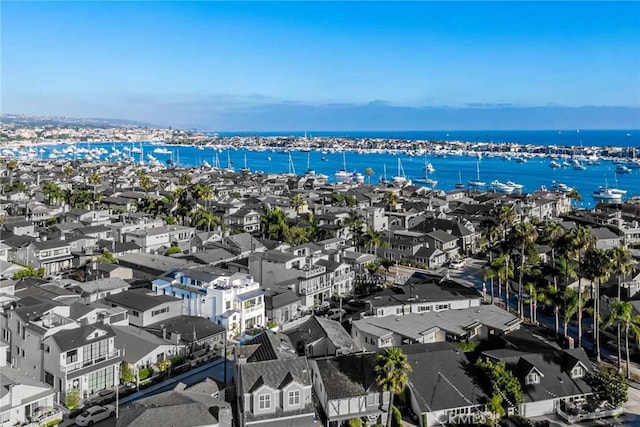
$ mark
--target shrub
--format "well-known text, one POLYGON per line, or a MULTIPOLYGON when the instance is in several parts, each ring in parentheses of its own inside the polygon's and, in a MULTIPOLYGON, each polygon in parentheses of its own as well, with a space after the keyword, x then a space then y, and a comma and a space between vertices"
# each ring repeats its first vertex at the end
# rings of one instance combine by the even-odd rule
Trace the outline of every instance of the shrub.
POLYGON ((165 254, 167 256, 173 255, 181 252, 181 250, 179 247, 175 246, 172 246, 168 248, 165 254))
POLYGON ((160 372, 164 372, 168 370, 168 369, 172 364, 173 363, 169 360, 165 359, 158 362, 158 365, 160 372))
POLYGON ((149 367, 150 368, 143 368, 139 370, 139 380, 144 380, 152 376, 154 371, 153 368, 149 367))
POLYGON ((64 420, 61 418, 57 419, 55 419, 50 421, 40 427, 53 427, 58 425, 64 420))
POLYGON ((78 389, 74 388, 66 393, 65 402, 65 406, 70 410, 76 409, 80 404, 81 400, 80 393, 78 389))
POLYGON ((348 419, 348 427, 362 427, 362 420, 359 418, 348 419))
POLYGON ((628 400, 628 385, 625 377, 621 375, 614 370, 601 368, 597 373, 590 378, 593 388, 599 392, 603 398, 610 402, 613 406, 617 408, 623 405, 628 400))
POLYGON ((181 355, 177 355, 169 359, 172 366, 177 366, 181 364, 185 361, 185 357, 181 355))
POLYGON ((126 362, 123 361, 120 366, 120 377, 123 382, 127 383, 131 383, 135 380, 135 376, 132 368, 130 364, 126 362))
POLYGON ((470 342, 466 341, 462 341, 460 342, 456 342, 455 344, 462 352, 466 353, 470 353, 475 352, 479 345, 480 345, 480 341, 472 341, 470 342))

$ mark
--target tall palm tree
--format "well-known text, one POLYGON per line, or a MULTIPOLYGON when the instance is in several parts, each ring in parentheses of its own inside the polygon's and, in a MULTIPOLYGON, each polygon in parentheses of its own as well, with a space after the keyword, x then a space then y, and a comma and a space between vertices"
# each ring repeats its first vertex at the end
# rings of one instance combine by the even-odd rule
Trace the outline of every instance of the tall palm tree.
POLYGON ((282 209, 277 206, 273 208, 265 207, 264 211, 261 217, 261 229, 264 236, 276 240, 284 240, 284 235, 288 227, 286 217, 282 209))
POLYGON ((515 241, 520 248, 520 267, 518 283, 518 314, 523 317, 522 285, 524 273, 526 256, 526 251, 536 240, 538 236, 538 232, 534 226, 527 222, 519 222, 515 228, 515 241))
POLYGON ((565 288, 563 297, 564 301, 563 326, 563 332, 565 337, 570 337, 568 326, 571 319, 576 314, 579 309, 579 302, 580 298, 577 291, 571 288, 565 288))
POLYGON ((625 347, 626 361, 627 379, 630 379, 630 371, 629 367, 630 363, 629 342, 629 338, 630 334, 633 334, 637 341, 640 337, 640 315, 633 314, 633 307, 631 303, 627 301, 621 301, 615 298, 610 305, 610 314, 605 323, 605 327, 611 326, 614 322, 618 322, 624 325, 625 331, 625 347))
MULTIPOLYGON (((561 238, 564 234, 564 229, 556 222, 550 222, 545 225, 543 240, 550 245, 551 249, 551 265, 555 266, 556 245, 561 238)), ((557 289, 557 279, 554 275, 554 285, 557 289)))
POLYGON ((585 252, 583 260, 583 270, 586 277, 595 283, 593 295, 594 301, 594 330, 593 328, 595 353, 597 362, 601 362, 600 353, 600 337, 599 328, 601 320, 600 311, 599 290, 603 281, 608 279, 613 270, 613 261, 609 253, 603 250, 592 247, 585 252))
POLYGON ((367 176, 368 180, 368 184, 371 185, 371 177, 374 173, 374 169, 370 167, 367 167, 365 170, 365 175, 367 176))
POLYGON ((6 167, 9 172, 9 178, 10 180, 9 183, 11 187, 13 185, 14 173, 14 172, 18 167, 18 163, 16 159, 13 158, 6 161, 6 167))
MULTIPOLYGON (((573 201, 577 203, 578 202, 582 200, 582 196, 581 195, 577 190, 573 189, 572 190, 566 193, 566 197, 570 198, 573 201)), ((573 202, 572 205, 573 207, 573 202)))
POLYGON ((552 285, 548 285, 544 290, 543 297, 539 301, 544 305, 552 305, 554 310, 555 323, 554 326, 555 336, 558 337, 559 335, 559 312, 561 307, 563 303, 563 297, 562 293, 558 290, 557 286, 552 285))
POLYGON ((497 215, 498 221, 500 225, 503 232, 503 240, 506 240, 506 234, 507 230, 511 228, 517 219, 517 215, 513 208, 507 205, 503 205, 499 211, 497 215))
POLYGON ((364 224, 362 215, 357 211, 352 209, 345 220, 345 225, 348 226, 351 235, 356 244, 359 244, 364 234, 363 229, 364 224))
POLYGON ((72 166, 68 165, 65 165, 63 169, 63 173, 65 177, 67 180, 74 174, 74 170, 72 166))
POLYGON ((366 232, 365 237, 365 248, 369 249, 373 247, 375 256, 377 253, 377 249, 382 246, 383 247, 387 246, 387 242, 383 238, 381 232, 376 230, 372 228, 368 228, 366 232))
POLYGON ((538 324, 538 303, 542 303, 543 305, 549 301, 548 297, 547 297, 545 288, 539 289, 536 287, 534 283, 528 283, 526 286, 529 296, 524 301, 529 302, 530 306, 530 321, 534 324, 538 324))
POLYGON ((393 408, 393 401, 394 395, 402 393, 405 389, 408 379, 408 373, 413 370, 408 361, 407 355, 400 349, 395 347, 385 349, 382 353, 377 356, 377 362, 375 367, 376 377, 376 383, 384 390, 390 392, 390 409, 387 420, 387 425, 391 426, 391 408, 393 408))
POLYGON ((595 240, 590 230, 580 225, 579 227, 572 229, 570 233, 570 252, 577 262, 578 270, 578 321, 578 345, 582 347, 582 309, 583 305, 582 296, 583 289, 582 288, 582 258, 586 250, 593 244, 595 240))
POLYGON ((396 206, 398 202, 398 198, 397 194, 393 191, 387 191, 385 194, 384 198, 384 202, 390 212, 391 208, 396 206))
POLYGON ((210 232, 212 227, 216 227, 222 225, 221 218, 201 206, 198 206, 192 214, 192 218, 194 221, 196 227, 205 227, 206 225, 207 232, 210 232))
MULTIPOLYGON (((613 260, 614 267, 614 271, 617 272, 617 296, 618 300, 621 300, 621 295, 622 281, 627 275, 633 271, 635 262, 634 261, 629 250, 619 245, 618 247, 614 248, 611 255, 613 260)), ((617 329, 618 362, 617 366, 618 372, 621 372, 621 326, 618 322, 617 329)))
POLYGON ((57 184, 52 181, 47 181, 44 185, 42 189, 43 194, 47 195, 48 200, 48 204, 51 205, 53 201, 59 199, 61 196, 61 189, 57 184))
POLYGON ((93 186, 93 190, 94 196, 95 197, 97 193, 97 187, 102 181, 102 177, 98 172, 94 172, 89 176, 88 181, 88 183, 93 186))
POLYGON ((182 173, 179 179, 179 183, 184 186, 187 186, 191 184, 192 182, 192 177, 191 173, 187 172, 183 172, 185 173, 182 173))
POLYGON ((300 214, 300 210, 305 203, 305 201, 302 195, 301 194, 297 194, 292 197, 291 202, 291 207, 295 209, 296 213, 300 214))
POLYGON ((485 277, 489 279, 494 278, 498 278, 498 298, 501 299, 502 295, 502 283, 505 283, 505 308, 508 312, 509 308, 508 303, 509 299, 508 280, 514 277, 514 271, 512 262, 509 253, 506 252, 501 254, 495 258, 490 266, 489 270, 485 273, 485 277))
POLYGON ((148 175, 144 174, 139 177, 139 185, 145 192, 145 197, 148 198, 148 193, 151 188, 153 188, 153 183, 148 175))

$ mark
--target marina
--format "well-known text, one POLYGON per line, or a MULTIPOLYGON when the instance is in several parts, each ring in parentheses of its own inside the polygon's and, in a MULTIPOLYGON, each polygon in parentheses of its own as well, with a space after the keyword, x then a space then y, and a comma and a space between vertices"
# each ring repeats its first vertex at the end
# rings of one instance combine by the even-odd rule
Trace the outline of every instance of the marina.
POLYGON ((182 145, 145 142, 128 143, 116 142, 47 144, 22 147, 2 148, 1 156, 49 160, 77 160, 89 162, 106 161, 134 162, 159 168, 168 167, 211 167, 221 169, 221 159, 225 159, 223 167, 225 171, 259 172, 295 175, 297 170, 306 170, 329 182, 364 183, 366 168, 372 168, 371 183, 383 182, 389 170, 390 180, 396 186, 415 184, 447 191, 459 188, 470 188, 508 193, 517 192, 530 192, 540 189, 568 192, 575 188, 582 197, 577 206, 592 207, 600 200, 615 202, 640 195, 640 160, 634 158, 607 158, 594 153, 575 156, 524 152, 515 157, 503 152, 485 152, 481 155, 474 150, 464 151, 454 144, 445 149, 435 149, 417 153, 413 151, 321 148, 249 147, 225 145, 182 145), (607 182, 615 182, 615 189, 627 192, 623 194, 608 191, 607 182), (581 168, 573 167, 579 163, 581 168))

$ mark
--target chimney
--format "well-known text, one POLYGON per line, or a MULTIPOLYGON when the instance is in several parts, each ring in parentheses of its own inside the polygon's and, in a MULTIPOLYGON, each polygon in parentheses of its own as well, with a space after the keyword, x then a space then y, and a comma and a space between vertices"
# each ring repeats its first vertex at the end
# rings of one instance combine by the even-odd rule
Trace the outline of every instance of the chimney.
POLYGON ((13 407, 19 407, 22 401, 21 396, 19 389, 20 384, 13 384, 10 387, 10 392, 11 397, 10 399, 12 408, 13 407))
POLYGON ((166 334, 167 332, 165 327, 163 326, 165 325, 160 325, 160 326, 162 333, 162 338, 165 339, 166 339, 166 334))

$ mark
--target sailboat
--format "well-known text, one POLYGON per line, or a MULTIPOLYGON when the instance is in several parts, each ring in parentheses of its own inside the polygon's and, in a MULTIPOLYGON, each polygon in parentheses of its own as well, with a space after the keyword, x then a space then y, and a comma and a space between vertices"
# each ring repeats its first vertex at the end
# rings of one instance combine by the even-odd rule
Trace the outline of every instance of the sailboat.
POLYGON ((343 152, 343 169, 340 170, 334 174, 334 175, 336 182, 342 182, 340 183, 348 182, 350 181, 352 177, 351 173, 347 172, 346 165, 346 155, 344 151, 343 152))
POLYGON ((218 152, 216 150, 213 164, 213 168, 217 170, 221 170, 219 158, 218 156, 218 152))
POLYGON ((231 160, 230 153, 231 152, 227 151, 228 159, 227 167, 225 170, 225 172, 235 172, 235 170, 233 166, 233 161, 231 160))
POLYGON ((289 152, 288 155, 288 172, 283 175, 288 176, 295 176, 296 174, 295 168, 292 157, 291 152, 289 152))
POLYGON ((459 179, 458 183, 455 184, 455 188, 458 189, 464 189, 465 187, 464 183, 462 181, 461 177, 461 173, 459 170, 459 179))
POLYGON ((486 183, 480 180, 479 167, 480 162, 480 158, 478 158, 476 162, 477 164, 476 170, 477 174, 476 180, 469 180, 468 183, 469 186, 474 188, 478 188, 485 187, 486 183))
POLYGON ((393 176, 393 183, 396 185, 400 185, 411 184, 411 181, 408 181, 402 165, 401 159, 399 158, 397 159, 398 165, 398 171, 397 176, 393 176))
POLYGON ((246 173, 250 173, 251 171, 247 166, 247 158, 245 153, 244 155, 244 166, 241 170, 241 172, 246 173))
MULTIPOLYGON (((315 176, 316 174, 315 170, 311 169, 310 164, 310 152, 307 152, 307 165, 306 176, 315 176)), ((306 138, 306 132, 305 134, 305 140, 306 138)))
POLYGON ((379 178, 379 182, 380 184, 384 184, 388 183, 386 169, 386 163, 384 163, 383 166, 383 176, 382 174, 379 178))
POLYGON ((437 185, 438 181, 433 179, 429 179, 429 173, 435 172, 435 168, 427 161, 427 157, 425 155, 425 165, 424 169, 425 173, 425 177, 423 178, 419 178, 415 179, 415 182, 429 185, 433 187, 437 185))

